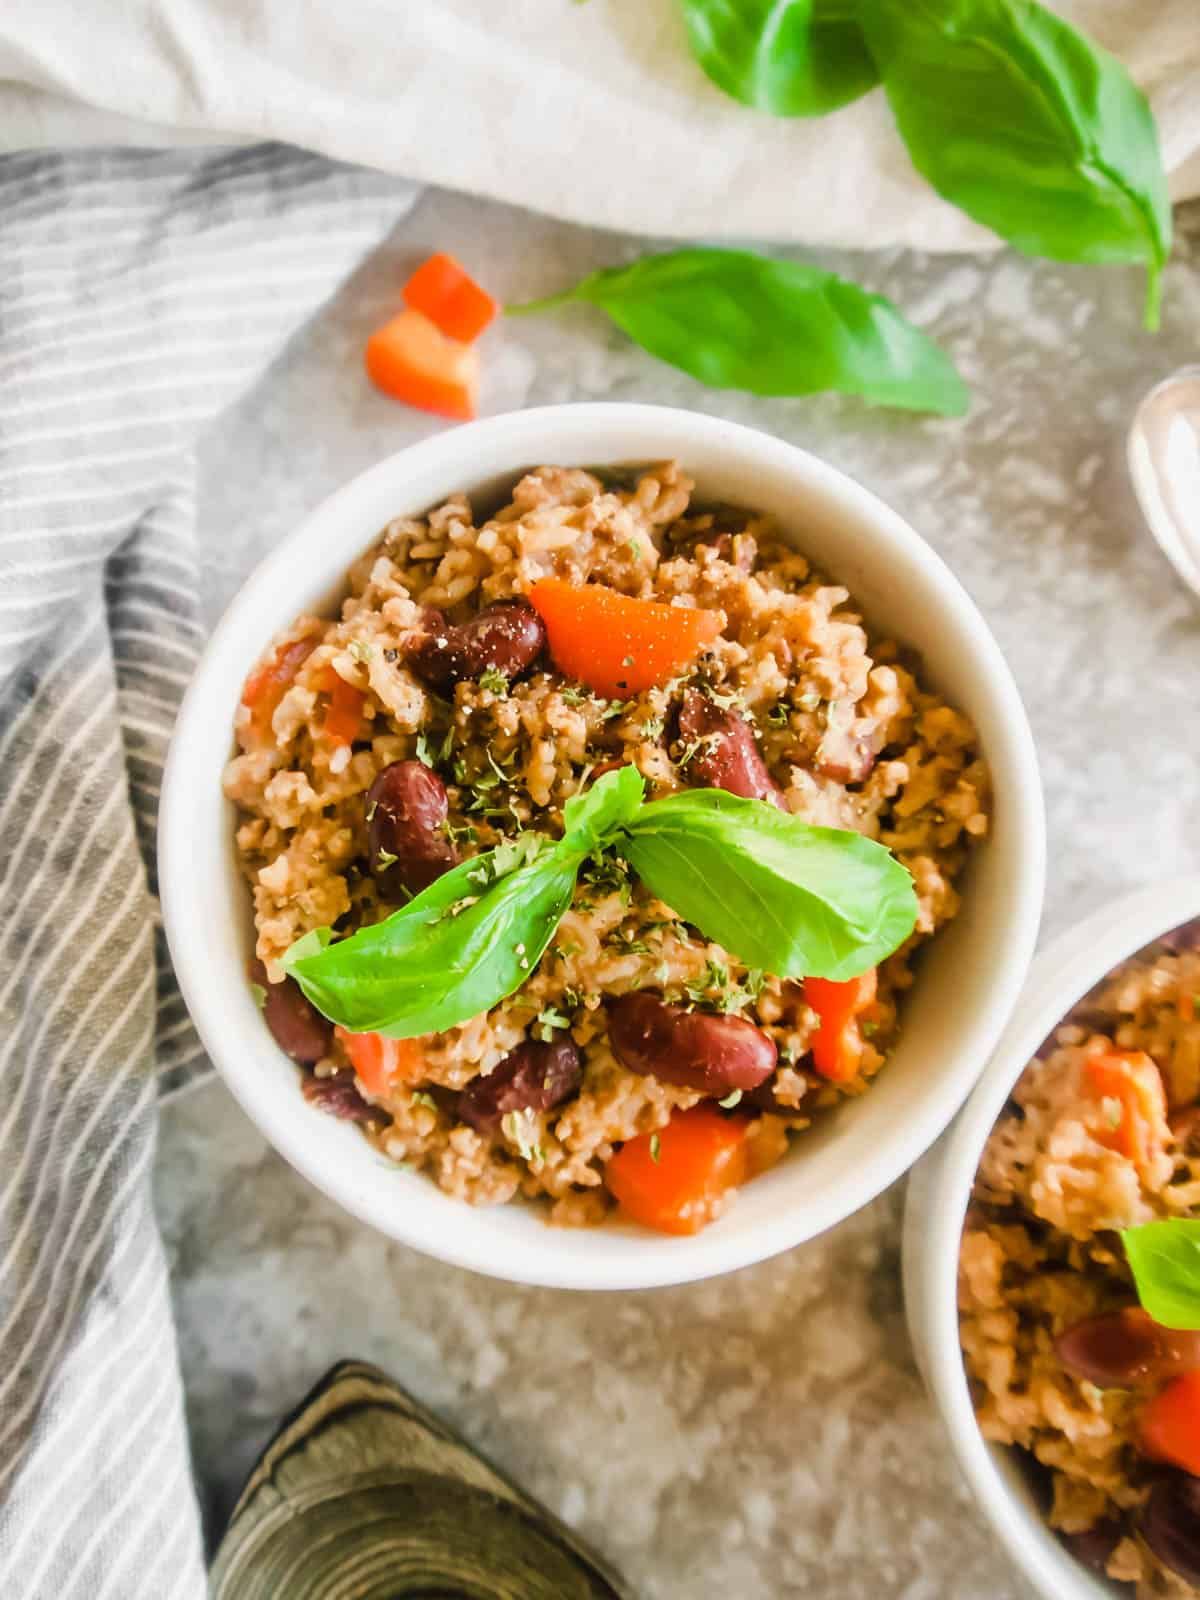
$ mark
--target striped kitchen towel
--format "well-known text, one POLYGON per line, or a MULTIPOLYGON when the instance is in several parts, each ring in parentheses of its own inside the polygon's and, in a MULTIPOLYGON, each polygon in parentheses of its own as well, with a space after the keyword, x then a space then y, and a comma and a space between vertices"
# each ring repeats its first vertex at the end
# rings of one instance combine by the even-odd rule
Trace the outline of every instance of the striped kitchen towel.
POLYGON ((259 375, 293 333, 413 201, 409 185, 277 146, 235 151, 24 153, 0 159, 0 884, 0 1563, 3 1600, 171 1600, 205 1594, 201 1533, 190 1473, 164 1260, 149 1201, 156 1096, 203 1068, 202 1052, 171 979, 156 912, 153 841, 163 748, 202 637, 195 517, 195 443, 200 430, 259 375))

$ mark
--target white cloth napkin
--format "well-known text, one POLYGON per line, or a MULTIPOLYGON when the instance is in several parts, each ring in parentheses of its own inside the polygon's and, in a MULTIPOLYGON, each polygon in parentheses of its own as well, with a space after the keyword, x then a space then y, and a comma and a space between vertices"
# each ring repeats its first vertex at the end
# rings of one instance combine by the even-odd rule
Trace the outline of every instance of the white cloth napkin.
MULTIPOLYGON (((52 144, 133 144, 276 139, 411 178, 496 198, 582 222, 659 235, 740 236, 859 247, 975 248, 995 241, 937 198, 912 171, 879 92, 827 119, 781 121, 740 108, 711 85, 688 56, 677 0, 242 0, 5 0, 0 9, 0 150, 52 144)), ((1055 0, 1055 8, 1125 60, 1153 102, 1176 200, 1200 193, 1200 0, 1055 0)))

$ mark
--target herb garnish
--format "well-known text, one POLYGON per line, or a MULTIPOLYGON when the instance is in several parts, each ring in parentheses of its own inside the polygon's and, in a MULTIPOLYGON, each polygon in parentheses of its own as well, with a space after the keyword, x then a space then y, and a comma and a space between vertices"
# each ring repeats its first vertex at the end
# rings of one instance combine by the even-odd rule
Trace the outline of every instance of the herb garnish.
POLYGON ((314 930, 290 947, 282 963, 321 1013, 353 1031, 374 1031, 400 1038, 444 1030, 490 1008, 517 989, 539 963, 573 897, 580 870, 608 875, 627 886, 630 867, 656 898, 747 965, 785 977, 818 976, 841 980, 858 975, 900 946, 915 924, 916 899, 910 874, 884 847, 853 832, 811 826, 766 804, 715 790, 695 790, 644 804, 644 781, 635 768, 626 764, 565 803, 562 839, 527 834, 459 864, 390 917, 335 943, 331 928, 314 930))
POLYGON ((777 116, 820 115, 854 99, 881 81, 912 163, 939 194, 1013 245, 1032 255, 1068 261, 1143 263, 1148 271, 1146 325, 1157 326, 1159 279, 1171 245, 1170 205, 1154 121, 1144 97, 1121 62, 1034 0, 757 0, 680 0, 692 53, 709 78, 734 99, 777 116))
POLYGON ((557 1010, 552 1006, 543 1008, 535 1020, 533 1030, 535 1037, 544 1042, 552 1042, 555 1030, 570 1028, 570 1018, 557 1010))
POLYGON ((537 1124, 532 1113, 525 1111, 513 1111, 504 1115, 501 1120, 501 1129, 504 1134, 517 1148, 519 1153, 523 1159, 540 1166, 544 1160, 544 1155, 536 1140, 537 1124))
POLYGON ((509 687, 509 680, 507 675, 499 669, 493 666, 488 666, 479 676, 477 680, 481 688, 485 689, 499 696, 507 695, 509 687))
POLYGON ((1146 327, 1157 327, 1162 269, 1171 248, 1171 208, 1154 121, 1145 98, 1121 62, 1034 0, 953 0, 935 5, 904 0, 856 0, 855 11, 913 164, 942 196, 1025 253, 1071 262, 1139 262, 1147 269, 1146 327))
POLYGON ((1123 1230, 1121 1236, 1142 1307, 1157 1323, 1172 1329, 1200 1329, 1200 1219, 1170 1218, 1123 1230))
POLYGON ((878 72, 858 26, 844 6, 833 8, 822 0, 734 0, 681 0, 691 52, 710 79, 730 96, 751 107, 781 117, 822 115, 858 98, 878 83, 878 72))
POLYGON ((713 387, 745 390, 760 395, 804 395, 829 389, 857 395, 879 404, 958 417, 968 409, 968 390, 946 354, 884 298, 818 267, 737 250, 697 247, 650 255, 625 266, 595 272, 567 290, 540 300, 506 307, 509 314, 534 313, 577 302, 596 305, 649 353, 713 387))
POLYGON ((649 1146, 649 1152, 651 1160, 656 1164, 659 1163, 661 1155, 661 1147, 660 1136, 658 1132, 654 1132, 650 1137, 649 1146))
POLYGON ((447 730, 441 742, 436 748, 430 744, 428 737, 423 730, 418 734, 416 742, 416 757, 426 765, 434 769, 448 761, 453 747, 455 731, 452 724, 447 730))

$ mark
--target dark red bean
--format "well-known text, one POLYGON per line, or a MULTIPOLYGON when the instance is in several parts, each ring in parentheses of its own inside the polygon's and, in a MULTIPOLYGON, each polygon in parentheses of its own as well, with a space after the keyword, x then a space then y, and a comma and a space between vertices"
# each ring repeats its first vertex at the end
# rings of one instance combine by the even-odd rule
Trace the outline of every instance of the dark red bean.
POLYGON ((1091 1528, 1063 1536, 1063 1541, 1077 1561, 1088 1570, 1099 1575, 1105 1574, 1108 1561, 1123 1535, 1122 1525, 1118 1521, 1106 1520, 1094 1524, 1091 1528))
POLYGON ((270 1032, 284 1053, 299 1064, 312 1065, 328 1054, 332 1044, 333 1024, 310 1003, 294 979, 287 977, 280 983, 269 983, 264 964, 256 960, 251 966, 251 979, 264 990, 263 1015, 270 1032))
POLYGON ((736 711, 720 707, 700 691, 692 689, 685 692, 679 712, 678 731, 680 741, 688 748, 700 741, 684 770, 693 786, 721 788, 736 795, 769 802, 782 807, 782 792, 768 771, 750 726, 736 711))
POLYGON ((448 813, 447 790, 438 775, 422 762, 414 759, 391 764, 378 774, 367 795, 366 808, 368 823, 370 869, 383 895, 390 900, 402 899, 402 889, 417 894, 458 862, 458 853, 444 831, 448 813))
POLYGON ((577 1090, 583 1078, 583 1058, 570 1037, 560 1036, 549 1042, 526 1040, 507 1056, 489 1074, 477 1076, 463 1090, 458 1102, 458 1116, 484 1135, 494 1132, 506 1114, 528 1110, 547 1111, 558 1105, 577 1090))
POLYGON ((1163 1564, 1189 1584, 1200 1585, 1200 1479, 1181 1471, 1170 1471, 1156 1482, 1141 1516, 1140 1530, 1147 1545, 1163 1564))
POLYGON ((1156 1323, 1143 1309, 1129 1306, 1121 1310, 1089 1317, 1068 1328, 1056 1341, 1056 1352, 1064 1367, 1074 1375, 1101 1388, 1130 1388, 1144 1383, 1161 1381, 1200 1366, 1200 1332, 1168 1329, 1156 1323))
POLYGON ((612 1000, 607 1011, 610 1043, 619 1061, 632 1072, 720 1097, 734 1090, 751 1091, 771 1075, 777 1064, 777 1049, 768 1035, 741 1018, 687 1009, 684 1005, 668 1003, 649 991, 637 991, 612 1000))
POLYGON ((358 1089, 352 1073, 344 1072, 328 1077, 306 1076, 302 1084, 302 1092, 307 1102, 340 1119, 357 1122, 384 1121, 389 1120, 386 1113, 367 1102, 358 1089))
POLYGON ((546 634, 542 619, 534 608, 522 600, 495 602, 461 625, 449 625, 441 613, 426 611, 427 631, 408 649, 408 664, 423 680, 442 693, 450 693, 457 682, 477 678, 489 668, 503 673, 511 683, 530 669, 545 648, 546 634))

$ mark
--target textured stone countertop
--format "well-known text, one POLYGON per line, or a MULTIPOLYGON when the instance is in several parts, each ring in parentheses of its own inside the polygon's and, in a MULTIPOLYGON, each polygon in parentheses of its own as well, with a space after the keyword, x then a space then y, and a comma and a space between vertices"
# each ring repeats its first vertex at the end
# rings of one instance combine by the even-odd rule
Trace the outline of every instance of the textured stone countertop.
MULTIPOLYGON (((901 1185, 819 1241, 726 1279, 651 1293, 590 1296, 516 1287, 448 1268, 374 1235, 317 1194, 271 1151, 217 1081, 169 1105, 162 1121, 156 1188, 172 1269, 197 1473, 208 1508, 220 1518, 272 1424, 338 1356, 373 1358, 617 1561, 645 1600, 749 1600, 794 1594, 833 1600, 1014 1600, 1026 1591, 974 1511, 912 1365, 897 1270, 901 1185)), ((976 394, 966 422, 919 420, 832 397, 770 401, 708 392, 634 349, 597 314, 577 311, 512 323, 488 335, 486 412, 577 399, 637 399, 689 406, 749 422, 823 455, 895 504, 948 560, 989 620, 1018 679, 1037 737, 1049 809, 1049 935, 1133 885, 1200 865, 1197 693, 1200 615, 1141 526, 1122 471, 1123 428, 1142 389, 1200 351, 1200 213, 1167 274, 1165 330, 1155 339, 1139 330, 1141 286, 1132 272, 1060 268, 1019 259, 826 258, 889 294, 950 347, 976 394)), ((214 553, 210 599, 215 614, 253 562, 329 489, 438 425, 375 396, 359 375, 364 334, 387 313, 404 269, 433 247, 456 250, 508 299, 546 291, 634 252, 633 242, 446 195, 427 195, 266 378, 206 440, 202 521, 214 553)))

